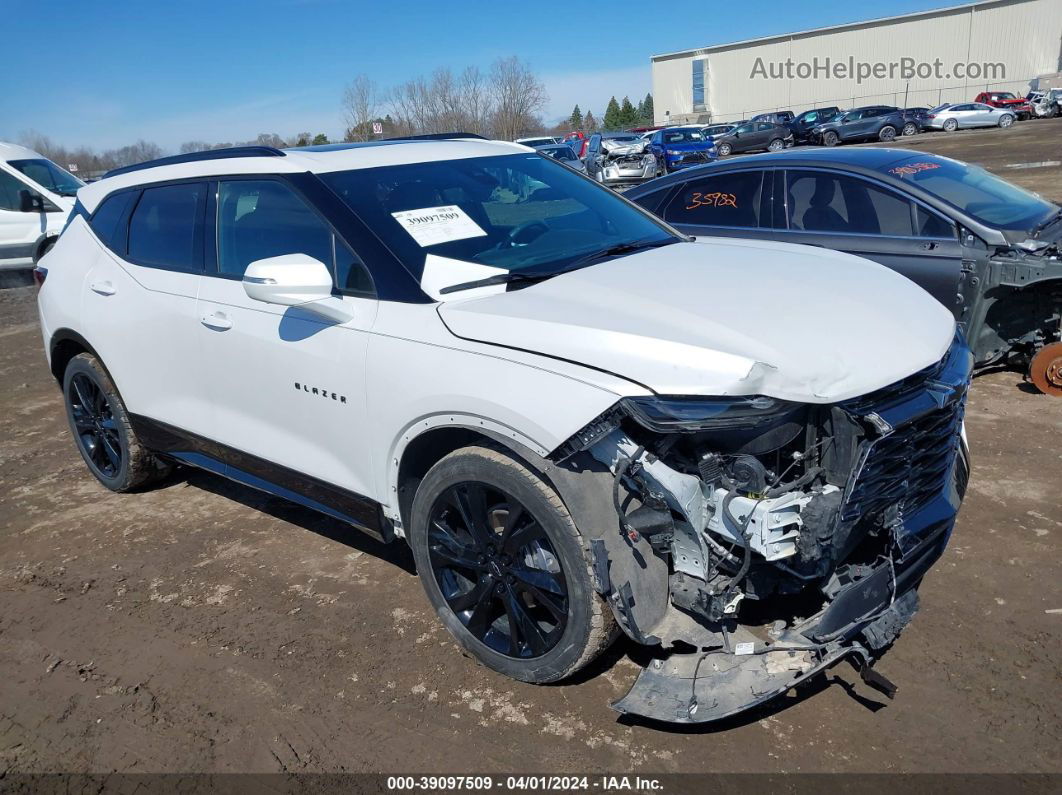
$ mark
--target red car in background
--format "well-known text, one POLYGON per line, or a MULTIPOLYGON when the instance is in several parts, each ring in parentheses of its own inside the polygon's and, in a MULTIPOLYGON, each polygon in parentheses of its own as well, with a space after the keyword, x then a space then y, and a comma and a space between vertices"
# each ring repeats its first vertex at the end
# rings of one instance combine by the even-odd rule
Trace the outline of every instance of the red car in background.
POLYGON ((574 131, 569 133, 563 138, 562 143, 570 146, 577 156, 582 160, 585 156, 588 139, 585 133, 578 131, 574 131))
POLYGON ((1018 97, 1013 92, 982 92, 975 97, 974 102, 986 104, 992 107, 1012 110, 1020 121, 1029 118, 1033 112, 1030 105, 1025 99, 1018 97))

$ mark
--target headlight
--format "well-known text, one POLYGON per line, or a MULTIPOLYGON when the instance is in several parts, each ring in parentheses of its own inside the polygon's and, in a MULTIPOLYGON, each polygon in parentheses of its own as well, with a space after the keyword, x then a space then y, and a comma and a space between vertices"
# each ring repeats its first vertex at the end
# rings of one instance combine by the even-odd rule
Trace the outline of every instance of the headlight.
POLYGON ((802 405, 765 396, 711 398, 697 397, 640 397, 628 398, 622 401, 623 408, 639 424, 651 431, 661 432, 753 429, 771 424, 801 407, 802 405))

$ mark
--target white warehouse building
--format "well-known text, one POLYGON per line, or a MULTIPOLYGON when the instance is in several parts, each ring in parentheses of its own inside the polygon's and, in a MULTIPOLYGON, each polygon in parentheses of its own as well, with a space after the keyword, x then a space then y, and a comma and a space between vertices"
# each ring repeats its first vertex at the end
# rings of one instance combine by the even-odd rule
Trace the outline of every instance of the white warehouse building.
POLYGON ((1058 84, 1046 76, 1062 71, 1062 0, 987 0, 969 4, 652 56, 651 69, 656 123, 731 121, 770 111, 835 106, 846 108, 877 104, 933 107, 944 102, 971 101, 981 91, 1010 91, 1022 97, 1036 84, 1058 84))

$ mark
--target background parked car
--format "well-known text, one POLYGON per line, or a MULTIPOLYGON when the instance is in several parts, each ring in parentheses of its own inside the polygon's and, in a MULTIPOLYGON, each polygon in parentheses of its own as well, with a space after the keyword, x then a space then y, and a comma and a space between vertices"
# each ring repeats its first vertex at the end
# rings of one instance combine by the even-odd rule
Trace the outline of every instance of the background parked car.
POLYGON ((648 143, 635 134, 624 132, 594 133, 589 139, 585 159, 586 173, 598 181, 607 184, 637 183, 657 176, 657 164, 654 156, 647 151, 648 143))
POLYGON ((588 138, 585 133, 578 131, 573 131, 564 136, 561 143, 569 145, 580 159, 585 157, 588 138))
POLYGON ((659 174, 666 174, 672 171, 705 164, 717 158, 717 149, 712 140, 705 137, 699 126, 686 126, 658 130, 652 134, 649 140, 649 150, 655 157, 659 174))
POLYGON ((914 135, 926 128, 926 122, 930 109, 925 107, 911 107, 902 110, 906 122, 901 130, 901 135, 908 136, 914 135))
POLYGON ((732 154, 759 151, 779 151, 792 144, 794 139, 791 131, 787 127, 767 122, 754 122, 750 121, 735 128, 731 131, 716 137, 714 140, 719 156, 726 156, 732 154))
POLYGON ((964 330, 979 367, 1004 364, 1027 371, 1043 390, 1062 396, 1062 328, 1062 208, 979 168, 948 158, 907 150, 859 147, 845 150, 801 149, 751 158, 736 158, 656 180, 628 191, 626 196, 688 234, 753 238, 821 246, 874 260, 917 282, 953 313, 964 330))
POLYGON ((555 144, 551 145, 536 146, 535 149, 545 155, 549 156, 578 171, 585 173, 586 169, 585 163, 577 156, 572 148, 566 144, 555 144))
POLYGON ((962 103, 960 104, 946 104, 933 109, 928 113, 923 123, 923 128, 951 132, 960 128, 988 127, 995 126, 1005 128, 1011 126, 1016 118, 1013 110, 993 107, 982 103, 962 103))
POLYGON ((1026 101, 1030 105, 1033 118, 1050 118, 1058 115, 1062 110, 1062 88, 1045 91, 1031 91, 1026 97, 1026 101))
POLYGON ((725 123, 710 125, 702 127, 701 130, 705 137, 713 141, 720 136, 730 132, 742 124, 748 123, 745 121, 738 121, 740 122, 725 123))
POLYGON ((782 125, 787 125, 794 120, 795 114, 789 110, 784 111, 763 113, 752 117, 751 121, 756 122, 767 122, 782 125))
POLYGON ((1012 111, 1019 120, 1029 119, 1032 113, 1032 107, 1023 99, 1010 92, 982 92, 975 97, 974 102, 986 104, 993 107, 1012 111))
POLYGON ((536 147, 558 143, 553 137, 539 136, 537 137, 531 137, 519 138, 514 141, 516 143, 531 147, 536 147))
POLYGON ((796 117, 787 125, 792 132, 796 143, 808 143, 812 137, 812 130, 816 127, 832 120, 842 111, 838 107, 831 106, 804 111, 796 117))
POLYGON ((74 205, 74 195, 83 182, 37 152, 21 146, 0 142, 0 271, 30 269, 47 251, 56 239, 74 205))
POLYGON ((827 146, 832 146, 840 143, 870 140, 890 141, 903 131, 908 120, 900 109, 892 106, 866 106, 848 111, 823 124, 816 127, 812 130, 813 139, 827 146))

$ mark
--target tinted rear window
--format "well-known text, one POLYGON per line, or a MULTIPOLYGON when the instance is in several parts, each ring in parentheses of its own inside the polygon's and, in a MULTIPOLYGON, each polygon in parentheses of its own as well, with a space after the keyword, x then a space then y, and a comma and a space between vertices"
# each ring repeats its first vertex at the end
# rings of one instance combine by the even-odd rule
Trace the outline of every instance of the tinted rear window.
POLYGON ((191 183, 145 189, 130 220, 128 252, 129 258, 141 264, 181 271, 196 271, 201 269, 201 245, 196 245, 196 229, 200 216, 200 208, 205 192, 203 183, 191 183))
POLYGON ((116 194, 106 197, 93 214, 89 223, 93 231, 104 244, 119 253, 125 253, 125 232, 126 228, 124 223, 119 233, 119 224, 123 219, 130 202, 136 195, 135 190, 116 194))
POLYGON ((760 211, 763 175, 762 170, 723 174, 691 180, 683 185, 667 206, 664 216, 668 222, 681 225, 703 225, 737 227, 760 227, 760 211))

